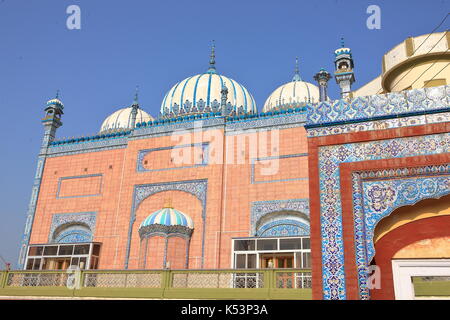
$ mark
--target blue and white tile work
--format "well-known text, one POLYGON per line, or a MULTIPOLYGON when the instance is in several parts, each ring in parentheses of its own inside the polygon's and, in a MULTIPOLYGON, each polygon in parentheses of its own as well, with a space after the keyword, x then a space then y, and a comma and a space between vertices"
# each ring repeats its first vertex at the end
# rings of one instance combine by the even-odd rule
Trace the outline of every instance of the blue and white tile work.
POLYGON ((96 212, 81 212, 79 213, 68 213, 54 214, 52 217, 52 221, 49 233, 49 243, 56 242, 87 242, 92 241, 95 230, 97 214, 96 212))
POLYGON ((250 228, 251 236, 256 235, 257 231, 258 223, 267 215, 280 212, 288 212, 290 211, 295 212, 302 213, 307 221, 309 222, 309 199, 289 199, 287 200, 281 200, 259 201, 252 202, 251 207, 250 228))
POLYGON ((319 148, 320 211, 321 217, 322 252, 323 290, 325 299, 346 299, 345 286, 344 255, 342 225, 342 210, 340 194, 340 172, 339 167, 341 163, 415 156, 445 153, 450 150, 450 133, 440 134, 365 142, 326 146, 319 148))
POLYGON ((375 228, 378 222, 389 215, 397 208, 407 205, 412 205, 423 199, 438 198, 450 193, 450 164, 444 165, 432 165, 423 167, 403 168, 373 171, 354 172, 352 177, 354 223, 356 259, 358 274, 358 282, 361 299, 370 299, 369 290, 367 286, 367 268, 375 254, 375 250, 373 241, 375 228))
POLYGON ((129 268, 128 267, 130 253, 132 232, 133 226, 136 219, 136 211, 142 201, 151 196, 157 193, 167 191, 180 191, 192 194, 194 196, 202 203, 202 218, 203 222, 202 241, 202 255, 201 268, 203 268, 204 258, 204 247, 206 224, 206 206, 208 182, 206 179, 200 179, 198 180, 178 181, 141 185, 137 185, 134 187, 133 198, 133 202, 130 215, 128 237, 126 250, 125 269, 129 268))
POLYGON ((354 122, 359 122, 379 120, 396 117, 419 115, 429 113, 448 112, 450 103, 450 86, 440 86, 420 89, 361 97, 357 97, 348 101, 343 99, 330 102, 324 102, 317 104, 311 104, 307 106, 307 122, 306 126, 308 129, 318 127, 329 125, 335 126, 341 124, 346 124, 354 122))

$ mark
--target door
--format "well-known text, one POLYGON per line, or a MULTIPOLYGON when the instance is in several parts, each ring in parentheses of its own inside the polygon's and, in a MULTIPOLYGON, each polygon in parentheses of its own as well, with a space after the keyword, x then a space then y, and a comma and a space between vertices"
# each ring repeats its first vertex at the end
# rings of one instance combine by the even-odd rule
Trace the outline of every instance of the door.
MULTIPOLYGON (((428 277, 445 278, 450 277, 450 259, 414 259, 404 260, 392 260, 392 266, 394 286, 395 298, 397 300, 407 300, 420 299, 420 297, 416 297, 414 285, 414 278, 428 277)), ((443 296, 438 296, 438 298, 445 299, 450 299, 450 292, 447 297, 443 296)))

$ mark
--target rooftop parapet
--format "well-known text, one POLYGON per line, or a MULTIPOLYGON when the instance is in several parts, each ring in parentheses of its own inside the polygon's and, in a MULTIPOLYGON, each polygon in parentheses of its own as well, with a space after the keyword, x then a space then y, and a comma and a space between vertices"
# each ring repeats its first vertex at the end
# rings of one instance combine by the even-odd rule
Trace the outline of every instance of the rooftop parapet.
POLYGON ((345 123, 351 123, 402 117, 431 113, 450 111, 450 86, 445 86, 433 87, 383 94, 358 97, 351 99, 343 99, 315 104, 309 104, 307 107, 307 119, 306 128, 311 128, 325 126, 330 126, 345 123))

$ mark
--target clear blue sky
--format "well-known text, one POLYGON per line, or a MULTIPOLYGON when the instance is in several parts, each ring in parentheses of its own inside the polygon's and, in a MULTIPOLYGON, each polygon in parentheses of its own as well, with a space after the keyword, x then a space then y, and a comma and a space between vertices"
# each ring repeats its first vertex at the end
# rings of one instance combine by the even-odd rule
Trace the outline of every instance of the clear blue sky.
MULTIPOLYGON (((40 121, 46 101, 54 96, 57 89, 61 89, 61 99, 65 105, 64 124, 58 131, 58 137, 78 136, 96 133, 105 117, 117 109, 131 103, 136 85, 140 85, 140 102, 143 109, 157 117, 164 94, 173 84, 191 75, 207 71, 211 39, 216 41, 217 71, 240 82, 253 94, 260 111, 267 96, 277 87, 292 78, 295 56, 299 56, 301 77, 313 83, 312 77, 322 67, 333 72, 333 52, 340 44, 340 37, 344 36, 346 45, 352 49, 355 62, 356 88, 377 76, 381 70, 381 56, 388 50, 408 37, 431 32, 450 10, 449 0, 414 1, 410 0, 389 1, 339 0, 304 1, 272 0, 232 0, 224 1, 206 0, 176 1, 172 0, 146 1, 57 0, 51 1, 0 0, 0 106, 2 111, 0 174, 0 255, 16 264, 20 238, 22 234, 43 130, 40 121), (66 25, 66 8, 73 3, 81 7, 81 30, 67 30, 66 25), (381 30, 371 30, 366 28, 366 9, 371 3, 381 7, 381 30)), ((333 79, 330 83, 330 96, 336 99, 338 91, 333 79)), ((439 30, 448 29, 450 19, 439 30)))

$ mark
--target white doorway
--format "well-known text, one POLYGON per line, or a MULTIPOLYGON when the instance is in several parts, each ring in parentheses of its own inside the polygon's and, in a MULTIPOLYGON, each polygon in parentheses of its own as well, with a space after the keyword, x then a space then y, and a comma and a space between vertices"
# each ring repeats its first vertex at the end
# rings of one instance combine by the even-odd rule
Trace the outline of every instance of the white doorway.
MULTIPOLYGON (((414 287, 412 277, 438 276, 450 277, 450 259, 409 259, 392 260, 392 266, 394 286, 395 298, 397 300, 412 300, 417 299, 415 296, 414 287)), ((440 297, 440 299, 450 299, 450 295, 448 298, 440 297)))

